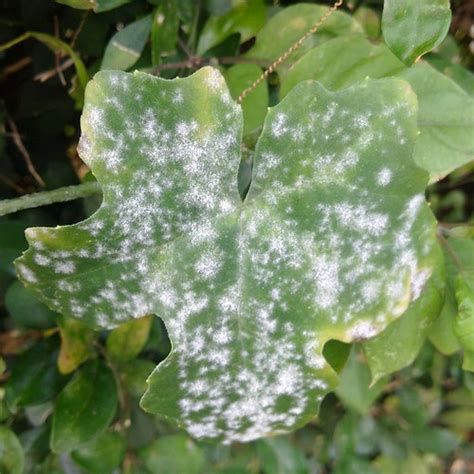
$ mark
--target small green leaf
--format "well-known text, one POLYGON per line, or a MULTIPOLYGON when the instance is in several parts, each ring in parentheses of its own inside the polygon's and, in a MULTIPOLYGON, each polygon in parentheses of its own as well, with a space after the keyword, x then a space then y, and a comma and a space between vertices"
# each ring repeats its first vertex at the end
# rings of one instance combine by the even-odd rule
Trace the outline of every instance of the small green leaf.
POLYGON ((191 439, 184 435, 180 434, 160 437, 149 446, 141 451, 140 456, 149 472, 158 473, 165 472, 168 474, 200 474, 204 466, 205 462, 204 454, 201 450, 191 439))
MULTIPOLYGON (((267 112, 268 104, 268 87, 266 81, 262 81, 256 88, 245 97, 242 103, 244 126, 244 135, 248 134, 262 127, 267 112)), ((259 66, 252 64, 238 64, 228 69, 225 73, 225 78, 231 94, 234 99, 237 99, 242 92, 248 87, 252 85, 261 75, 263 71, 259 66)))
POLYGON ((107 339, 106 345, 109 356, 114 360, 120 362, 128 361, 134 359, 141 351, 147 342, 153 320, 153 316, 148 316, 124 323, 110 333, 107 339))
POLYGON ((135 359, 120 365, 120 376, 123 382, 123 385, 132 396, 138 399, 142 397, 147 388, 147 379, 155 367, 155 365, 152 361, 140 359, 135 359))
MULTIPOLYGON (((247 54, 248 57, 271 62, 276 60, 298 40, 324 15, 328 12, 328 7, 319 5, 300 3, 283 9, 271 18, 256 36, 256 43, 247 54)), ((322 24, 317 33, 306 39, 304 43, 294 52, 290 55, 282 67, 285 68, 315 46, 323 42, 338 36, 354 33, 362 33, 363 29, 351 16, 338 10, 326 21, 322 24)))
POLYGON ((60 317, 58 322, 61 338, 61 347, 57 363, 59 371, 64 374, 68 374, 73 372, 93 354, 92 344, 94 337, 94 331, 79 321, 68 317, 60 317))
POLYGON ((371 373, 369 367, 364 361, 360 349, 354 346, 346 364, 340 375, 339 385, 336 387, 335 391, 346 407, 351 408, 362 414, 367 414, 373 403, 382 391, 387 379, 384 377, 379 378, 376 382, 371 384, 371 373))
POLYGON ((104 432, 114 417, 117 406, 117 387, 112 373, 99 359, 89 363, 79 370, 59 395, 56 401, 53 415, 51 439, 51 450, 56 453, 66 452, 77 449, 83 444, 104 432))
POLYGON ((424 343, 432 323, 439 315, 443 304, 445 292, 445 282, 444 259, 441 250, 437 249, 437 263, 433 274, 428 281, 425 288, 420 288, 421 293, 419 297, 413 300, 405 313, 397 320, 392 323, 379 335, 363 344, 363 348, 372 374, 373 383, 385 375, 395 372, 411 364, 415 359, 424 343))
POLYGON ((408 65, 414 63, 419 57, 435 48, 443 41, 448 32, 451 20, 450 0, 384 0, 382 23, 383 35, 386 43, 397 56, 408 65))
POLYGON ((15 281, 8 289, 5 295, 5 306, 15 325, 20 328, 25 328, 44 329, 49 328, 55 325, 58 315, 39 301, 32 292, 24 287, 19 281, 15 281))
POLYGON ((24 454, 23 449, 17 437, 8 427, 0 425, 0 472, 3 474, 23 474, 24 464, 24 454))
POLYGON ((416 143, 414 158, 418 165, 429 171, 432 182, 439 180, 457 168, 474 160, 474 132, 474 99, 450 79, 446 77, 427 64, 422 62, 402 72, 399 76, 408 81, 416 94, 419 102, 419 108, 418 125, 421 133, 416 143))
POLYGON ((91 473, 104 474, 110 474, 119 468, 125 456, 126 450, 126 443, 124 437, 115 432, 105 432, 94 439, 77 450, 73 451, 71 454, 72 459, 81 467, 91 473))
POLYGON ((139 58, 142 52, 150 32, 152 21, 152 17, 148 15, 128 25, 120 31, 114 34, 109 41, 102 59, 100 70, 111 69, 126 70, 133 66, 139 58))
POLYGON ((171 52, 176 46, 178 39, 179 22, 178 11, 176 3, 174 0, 164 0, 155 11, 153 14, 153 19, 151 29, 151 57, 153 65, 158 65, 162 54, 171 52))
POLYGON ((55 338, 49 338, 38 343, 31 349, 15 359, 11 374, 8 380, 6 387, 6 398, 9 408, 13 411, 18 407, 22 407, 41 404, 53 399, 66 383, 67 379, 58 372, 55 361, 57 357, 57 342, 55 338))
POLYGON ((82 9, 93 9, 97 13, 106 11, 111 10, 118 7, 130 2, 133 0, 55 0, 58 2, 69 6, 73 8, 82 9))
POLYGON ((241 42, 246 41, 252 37, 262 28, 265 23, 266 17, 266 8, 263 0, 245 0, 238 3, 236 7, 227 13, 221 16, 210 16, 203 28, 199 38, 197 49, 197 54, 201 55, 223 41, 232 34, 239 33, 241 37, 241 42))

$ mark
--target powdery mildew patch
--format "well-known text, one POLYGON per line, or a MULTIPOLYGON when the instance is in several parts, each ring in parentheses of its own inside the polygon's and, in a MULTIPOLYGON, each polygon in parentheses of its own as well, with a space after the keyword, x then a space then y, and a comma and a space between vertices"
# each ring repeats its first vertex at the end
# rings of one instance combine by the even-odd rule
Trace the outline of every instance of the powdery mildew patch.
POLYGON ((87 89, 80 153, 103 186, 104 201, 98 213, 80 224, 53 229, 38 228, 27 231, 31 248, 16 265, 21 277, 56 310, 108 327, 151 312, 163 317, 173 344, 171 355, 152 373, 142 406, 178 420, 193 436, 231 441, 247 441, 272 433, 287 432, 315 417, 320 400, 335 383, 335 375, 321 354, 325 342, 332 338, 348 341, 371 338, 404 312, 411 299, 417 299, 432 271, 430 256, 434 243, 433 225, 423 197, 424 175, 410 162, 416 126, 414 99, 401 80, 370 81, 333 95, 315 83, 302 84, 270 111, 256 150, 254 179, 245 204, 240 203, 235 179, 240 158, 241 112, 231 99, 219 72, 206 67, 187 79, 166 81, 143 74, 101 72, 87 89))

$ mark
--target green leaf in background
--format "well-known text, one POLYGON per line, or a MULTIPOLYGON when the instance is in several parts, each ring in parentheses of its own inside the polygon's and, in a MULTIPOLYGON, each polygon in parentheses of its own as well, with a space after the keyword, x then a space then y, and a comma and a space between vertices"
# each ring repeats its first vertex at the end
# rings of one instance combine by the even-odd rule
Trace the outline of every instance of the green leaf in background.
POLYGON ((419 106, 418 124, 421 133, 416 143, 414 156, 417 163, 430 172, 431 182, 439 180, 455 169, 473 160, 474 152, 474 99, 450 79, 437 71, 428 64, 422 62, 404 71, 400 76, 409 82, 418 98, 419 106))
POLYGON ((145 316, 145 317, 137 319, 124 323, 109 333, 106 344, 108 355, 114 360, 120 362, 128 361, 136 358, 147 342, 153 320, 153 316, 145 316))
POLYGON ((153 65, 158 65, 162 54, 171 52, 176 46, 178 39, 179 24, 178 9, 175 0, 163 0, 153 14, 153 19, 151 29, 151 57, 153 65))
POLYGON ((406 433, 407 440, 412 446, 425 453, 433 453, 443 457, 450 455, 459 444, 459 437, 453 433, 446 429, 432 426, 427 426, 427 427, 406 433))
POLYGON ((148 15, 127 25, 121 30, 114 34, 107 45, 100 68, 101 70, 110 69, 126 70, 132 67, 138 60, 142 52, 150 32, 152 24, 152 15, 148 15))
POLYGON ((359 23, 363 28, 368 38, 373 39, 379 39, 381 35, 381 19, 378 13, 374 9, 363 6, 358 7, 353 16, 359 23))
POLYGON ((241 112, 232 100, 218 71, 205 67, 188 78, 168 81, 141 73, 102 72, 89 84, 82 123, 81 154, 103 187, 104 200, 98 212, 84 222, 67 227, 28 229, 30 248, 16 264, 22 279, 56 310, 109 328, 129 319, 152 313, 162 317, 174 347, 169 356, 150 376, 148 390, 141 403, 146 410, 168 416, 184 426, 193 436, 214 439, 247 441, 272 433, 287 432, 315 417, 320 399, 335 385, 336 375, 321 353, 327 340, 360 341, 373 337, 401 315, 422 290, 432 272, 436 256, 435 222, 423 198, 427 175, 410 160, 416 135, 416 99, 406 82, 396 79, 364 82, 342 92, 331 93, 315 82, 300 83, 279 105, 269 111, 255 153, 254 177, 245 204, 240 203, 236 175, 240 160, 241 112), (306 112, 302 114, 298 105, 305 104, 306 112))
POLYGON ((15 281, 9 287, 5 295, 5 306, 16 326, 20 328, 46 329, 55 326, 58 315, 39 301, 34 294, 23 286, 19 281, 15 281))
POLYGON ((31 349, 17 357, 6 386, 6 398, 8 406, 13 412, 18 407, 23 407, 42 404, 53 399, 66 383, 67 379, 58 372, 55 361, 57 357, 57 341, 52 337, 39 342, 31 349))
POLYGON ((310 472, 308 464, 302 452, 294 447, 286 437, 271 437, 267 439, 259 440, 257 446, 257 451, 263 467, 263 472, 270 474, 309 474, 310 472))
POLYGON ((52 423, 51 444, 52 451, 56 453, 66 452, 77 449, 81 445, 88 442, 105 431, 114 417, 117 406, 117 387, 111 371, 98 359, 82 367, 59 395, 55 403, 52 423))
POLYGON ((382 27, 384 40, 393 52, 404 62, 409 65, 415 62, 419 57, 435 48, 443 41, 448 32, 451 20, 450 0, 384 0, 384 6, 382 20, 382 27))
POLYGON ((223 41, 232 34, 239 33, 241 37, 241 42, 245 42, 256 34, 262 28, 265 23, 266 17, 266 7, 263 0, 242 0, 236 3, 235 8, 221 16, 211 16, 207 21, 203 28, 199 38, 197 49, 197 54, 201 55, 223 41))
MULTIPOLYGON (((299 39, 328 11, 328 7, 319 5, 301 3, 285 8, 271 18, 260 31, 257 35, 255 44, 245 56, 270 62, 274 61, 299 39)), ((362 27, 349 15, 338 10, 325 22, 321 26, 317 33, 306 40, 300 48, 290 55, 287 61, 280 70, 295 61, 314 46, 337 36, 363 32, 362 27)))
POLYGON ((368 77, 379 78, 396 74, 405 69, 404 65, 396 58, 384 44, 374 45, 365 38, 359 35, 345 35, 328 41, 312 49, 299 59, 289 70, 282 82, 279 96, 283 97, 296 85, 302 81, 312 79, 317 80, 330 90, 337 90, 351 85, 368 77))
POLYGON ((474 351, 472 338, 474 324, 472 320, 474 285, 474 240, 467 238, 443 237, 442 239, 447 271, 447 297, 439 321, 435 322, 429 333, 430 340, 440 352, 450 354, 461 348, 465 349, 464 369, 473 371, 472 355, 474 351))
POLYGON ((149 360, 135 359, 120 365, 120 376, 123 382, 123 386, 127 387, 127 392, 134 397, 138 399, 143 395, 147 388, 147 379, 155 367, 156 364, 149 360))
POLYGON ((59 371, 64 374, 72 373, 94 353, 92 346, 94 338, 94 331, 79 321, 74 319, 62 316, 58 319, 58 323, 61 339, 61 346, 57 363, 59 371))
POLYGON ((158 473, 165 472, 168 474, 200 474, 204 466, 205 462, 204 452, 188 437, 182 434, 180 434, 160 437, 140 452, 140 457, 149 471, 153 473, 158 473))
MULTIPOLYGON (((462 267, 456 281, 456 299, 458 303, 458 314, 454 322, 454 332, 458 338, 464 351, 464 358, 463 369, 474 372, 474 264, 470 268, 466 268, 465 263, 461 262, 462 267)), ((471 241, 471 251, 474 256, 474 241, 471 241)))
POLYGON ((28 227, 29 223, 22 221, 7 221, 3 220, 0 224, 0 274, 4 273, 14 278, 15 274, 13 264, 13 260, 20 255, 23 250, 27 247, 26 241, 24 237, 24 230, 28 227))
POLYGON ((435 269, 418 299, 411 302, 407 310, 400 318, 393 322, 380 334, 362 345, 372 376, 372 383, 378 381, 381 377, 397 371, 411 364, 418 354, 426 338, 431 325, 439 315, 444 302, 445 284, 444 257, 439 249, 435 269))
MULTIPOLYGON (((244 135, 248 134, 262 127, 267 112, 268 104, 268 87, 266 81, 262 81, 255 89, 246 96, 242 103, 244 126, 244 135)), ((242 92, 261 76, 263 70, 259 66, 252 64, 238 64, 225 71, 225 78, 231 94, 234 99, 237 99, 242 92)))
POLYGON ((82 9, 93 9, 97 13, 106 11, 111 10, 118 7, 130 2, 133 0, 55 0, 58 2, 69 6, 73 8, 82 9))
POLYGON ((465 91, 472 96, 474 95, 474 74, 470 71, 464 67, 458 64, 454 64, 450 62, 443 58, 429 58, 428 62, 434 67, 457 84, 465 91))
POLYGON ((88 472, 100 474, 110 474, 120 467, 125 456, 126 450, 126 444, 123 436, 115 432, 105 432, 75 451, 72 451, 71 456, 75 463, 88 472))
POLYGON ((369 367, 363 359, 362 351, 357 346, 353 346, 349 358, 344 368, 340 374, 340 380, 335 392, 343 402, 345 406, 353 409, 362 414, 366 414, 369 410, 376 398, 380 395, 387 380, 387 377, 380 377, 373 383, 371 383, 372 379, 369 367))
POLYGON ((0 472, 3 474, 23 474, 24 462, 24 455, 22 447, 16 435, 8 427, 0 425, 0 472))

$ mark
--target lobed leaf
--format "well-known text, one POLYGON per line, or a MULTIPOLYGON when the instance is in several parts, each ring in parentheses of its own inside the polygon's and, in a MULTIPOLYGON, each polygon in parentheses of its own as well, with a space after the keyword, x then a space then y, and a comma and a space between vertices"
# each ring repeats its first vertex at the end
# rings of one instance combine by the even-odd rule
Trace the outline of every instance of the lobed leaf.
POLYGON ((327 340, 362 341, 380 333, 418 298, 432 272, 436 256, 435 222, 423 198, 427 175, 411 159, 416 133, 416 98, 406 83, 398 79, 370 80, 333 94, 314 81, 297 85, 280 104, 269 111, 256 149, 253 181, 244 204, 238 195, 236 174, 239 164, 243 114, 232 100, 219 72, 205 67, 188 78, 169 81, 139 73, 100 72, 88 86, 82 123, 81 154, 103 187, 104 201, 96 214, 81 223, 52 229, 34 228, 27 231, 30 249, 15 263, 22 280, 57 310, 109 328, 129 319, 152 313, 162 317, 173 345, 171 353, 149 378, 149 387, 141 403, 145 409, 175 419, 194 436, 212 439, 246 441, 270 434, 286 432, 304 424, 316 414, 320 400, 336 383, 336 374, 321 353, 327 340))
POLYGON ((383 35, 386 43, 399 58, 408 65, 414 63, 419 57, 433 49, 441 43, 447 35, 451 21, 451 12, 449 0, 384 0, 382 23, 383 35))
POLYGON ((280 94, 284 96, 297 84, 303 80, 316 79, 332 90, 337 90, 355 83, 366 77, 378 78, 392 75, 396 75, 409 82, 417 96, 419 105, 418 123, 420 134, 415 146, 414 158, 417 164, 430 172, 430 182, 436 182, 457 168, 471 161, 474 156, 474 99, 450 79, 437 71, 427 63, 422 62, 410 68, 405 68, 383 44, 375 46, 362 37, 346 36, 329 41, 311 50, 292 66, 283 81, 280 94))

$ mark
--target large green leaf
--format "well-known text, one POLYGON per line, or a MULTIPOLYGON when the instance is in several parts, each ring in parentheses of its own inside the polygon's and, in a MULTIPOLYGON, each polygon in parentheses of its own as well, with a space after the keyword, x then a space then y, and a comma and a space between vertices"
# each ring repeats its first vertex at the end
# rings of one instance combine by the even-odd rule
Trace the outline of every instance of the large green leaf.
POLYGON ((117 404, 117 387, 111 371, 101 362, 97 360, 87 364, 76 373, 74 377, 63 390, 58 397, 55 404, 53 416, 51 439, 51 448, 54 453, 67 452, 80 447, 105 431, 115 415, 117 404))
MULTIPOLYGON (((301 3, 285 8, 270 19, 256 36, 256 42, 249 52, 247 56, 271 62, 279 57, 298 40, 324 15, 328 12, 328 7, 320 5, 301 3)), ((362 33, 363 29, 351 16, 338 10, 328 20, 323 23, 316 34, 312 35, 294 52, 290 55, 283 68, 296 60, 316 45, 338 36, 354 33, 362 33)))
POLYGON ((422 55, 432 50, 443 41, 448 32, 451 20, 450 0, 384 0, 384 7, 382 21, 383 36, 387 44, 397 56, 409 65, 422 55))
POLYGON ((151 313, 162 316, 174 347, 168 357, 152 374, 141 406, 179 421, 195 437, 245 441, 271 433, 285 432, 302 425, 316 414, 319 402, 336 381, 336 375, 321 354, 325 343, 332 338, 348 342, 373 337, 401 315, 419 294, 433 270, 436 245, 434 220, 423 198, 427 174, 414 165, 411 156, 416 135, 416 98, 406 83, 397 79, 364 82, 343 92, 331 93, 315 82, 300 83, 279 105, 269 111, 256 149, 253 182, 244 204, 239 198, 236 175, 240 159, 241 110, 232 100, 219 72, 207 67, 187 78, 168 81, 141 73, 100 72, 88 87, 82 123, 81 154, 103 187, 104 201, 94 216, 74 226, 29 229, 26 234, 31 247, 15 264, 22 280, 56 310, 109 328, 129 319, 151 313))

